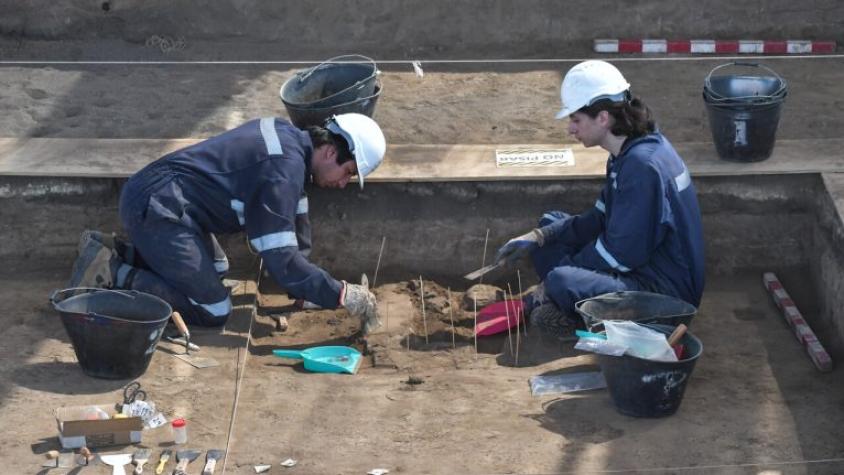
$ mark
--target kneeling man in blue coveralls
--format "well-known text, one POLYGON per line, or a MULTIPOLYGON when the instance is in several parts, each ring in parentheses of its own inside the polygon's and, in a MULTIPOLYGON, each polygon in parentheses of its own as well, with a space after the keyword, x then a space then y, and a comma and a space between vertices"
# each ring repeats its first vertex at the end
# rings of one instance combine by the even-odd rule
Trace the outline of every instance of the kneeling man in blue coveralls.
POLYGON ((245 231, 251 246, 258 251, 269 274, 293 296, 330 309, 342 307, 361 319, 365 332, 378 323, 375 296, 364 286, 337 280, 308 260, 311 242, 306 183, 329 188, 343 188, 356 175, 362 188, 365 177, 381 164, 387 144, 379 126, 367 116, 353 113, 334 116, 321 127, 309 127, 302 131, 282 119, 264 117, 160 158, 132 176, 122 190, 119 214, 130 243, 97 231, 84 232, 70 285, 138 290, 159 296, 180 313, 189 325, 222 326, 233 309, 229 292, 221 278, 228 269, 228 261, 214 235, 245 231))
POLYGON ((695 189, 686 166, 667 139, 657 129, 648 107, 639 98, 631 96, 630 85, 618 69, 604 61, 591 60, 577 64, 566 74, 561 87, 562 108, 556 119, 569 118, 568 132, 586 147, 599 146, 610 153, 603 190, 592 208, 578 215, 555 211, 545 213, 536 228, 509 241, 499 249, 497 259, 512 262, 529 253, 541 283, 525 300, 525 312, 531 324, 552 335, 570 336, 576 325, 575 302, 614 291, 648 291, 677 297, 698 307, 704 287, 704 247, 700 212, 695 189))

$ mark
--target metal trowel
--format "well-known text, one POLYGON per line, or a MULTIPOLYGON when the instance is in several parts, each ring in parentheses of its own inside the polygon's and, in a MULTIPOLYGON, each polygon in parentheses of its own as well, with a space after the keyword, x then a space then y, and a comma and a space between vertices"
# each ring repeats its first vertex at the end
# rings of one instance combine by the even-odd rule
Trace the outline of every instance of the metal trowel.
POLYGON ((190 333, 184 321, 179 313, 174 311, 171 316, 178 330, 185 337, 185 353, 173 354, 176 358, 180 359, 197 368, 203 369, 201 368, 215 367, 221 365, 215 358, 198 356, 190 354, 190 333))
POLYGON ((497 262, 483 267, 477 270, 465 275, 464 278, 468 280, 475 280, 479 278, 487 273, 492 271, 504 265, 506 261, 501 260, 497 262))
POLYGON ((176 453, 177 464, 173 472, 173 475, 186 475, 187 466, 200 455, 201 451, 195 450, 183 450, 176 453))
POLYGON ((202 475, 213 475, 217 462, 224 457, 225 451, 216 449, 214 450, 208 450, 206 456, 206 463, 202 471, 202 475))
POLYGON ((125 454, 118 454, 100 455, 100 459, 104 464, 112 466, 112 475, 125 475, 124 466, 132 462, 132 454, 127 453, 125 454))

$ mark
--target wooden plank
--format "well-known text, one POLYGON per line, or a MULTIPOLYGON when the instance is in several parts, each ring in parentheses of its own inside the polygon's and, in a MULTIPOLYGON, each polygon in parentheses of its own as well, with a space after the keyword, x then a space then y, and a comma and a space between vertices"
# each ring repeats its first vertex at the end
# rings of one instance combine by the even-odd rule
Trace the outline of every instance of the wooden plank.
MULTIPOLYGON (((430 145, 399 144, 389 146, 384 164, 367 179, 371 182, 545 180, 596 178, 604 175, 607 153, 598 147, 586 149, 579 145, 537 144, 525 145, 430 145), (554 166, 496 167, 495 150, 519 148, 539 149, 572 148, 576 164, 570 167, 554 166)), ((112 139, 9 138, 0 140, 0 175, 21 176, 86 177, 127 177, 162 155, 197 142, 198 139, 112 139)), ((761 162, 747 163, 728 162, 718 158, 710 142, 674 144, 694 176, 733 176, 767 174, 844 172, 844 161, 840 160, 844 139, 814 139, 810 140, 778 140, 772 157, 761 162)))

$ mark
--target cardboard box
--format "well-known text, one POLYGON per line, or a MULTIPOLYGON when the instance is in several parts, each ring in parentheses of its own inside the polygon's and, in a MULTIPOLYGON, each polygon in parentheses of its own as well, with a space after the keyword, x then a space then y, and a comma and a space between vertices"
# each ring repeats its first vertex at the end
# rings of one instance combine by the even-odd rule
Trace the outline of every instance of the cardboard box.
POLYGON ((116 412, 113 405, 88 405, 86 406, 64 407, 56 409, 55 413, 59 434, 59 439, 63 448, 68 449, 80 448, 85 446, 89 448, 140 443, 144 423, 140 417, 133 417, 118 419, 112 419, 116 412), (97 413, 107 413, 110 419, 97 419, 97 413))

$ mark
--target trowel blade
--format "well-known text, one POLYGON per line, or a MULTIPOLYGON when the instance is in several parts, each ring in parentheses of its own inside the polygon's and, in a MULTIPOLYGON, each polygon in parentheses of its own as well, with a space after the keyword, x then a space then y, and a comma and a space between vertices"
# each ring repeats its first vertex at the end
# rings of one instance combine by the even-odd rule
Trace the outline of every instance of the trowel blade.
POLYGON ((182 360, 195 367, 200 369, 204 368, 220 366, 219 362, 213 358, 209 357, 205 357, 197 356, 189 354, 176 354, 175 357, 182 360))
POLYGON ((465 275, 464 278, 468 280, 475 280, 489 272, 496 269, 502 265, 504 261, 492 264, 483 267, 477 270, 465 275))

